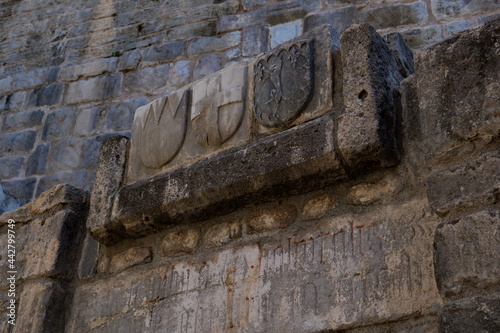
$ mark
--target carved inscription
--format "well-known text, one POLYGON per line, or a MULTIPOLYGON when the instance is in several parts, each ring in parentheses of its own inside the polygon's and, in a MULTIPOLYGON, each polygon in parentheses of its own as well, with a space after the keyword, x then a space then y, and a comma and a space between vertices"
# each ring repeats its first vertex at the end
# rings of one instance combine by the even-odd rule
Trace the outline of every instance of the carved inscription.
POLYGON ((297 118, 306 107, 312 95, 313 85, 313 61, 312 40, 301 40, 288 45, 266 56, 255 64, 254 69, 254 113, 258 121, 264 125, 270 127, 283 125, 297 118))
POLYGON ((187 90, 179 90, 159 99, 136 110, 134 121, 133 136, 132 143, 134 151, 139 155, 142 162, 146 167, 154 168, 158 168, 170 162, 176 155, 182 146, 186 135, 188 92, 187 90))
POLYGON ((193 85, 193 102, 191 116, 194 132, 198 143, 204 147, 215 147, 219 146, 231 138, 236 132, 240 126, 245 112, 245 100, 247 85, 247 66, 237 66, 227 69, 216 75, 202 80, 193 85))

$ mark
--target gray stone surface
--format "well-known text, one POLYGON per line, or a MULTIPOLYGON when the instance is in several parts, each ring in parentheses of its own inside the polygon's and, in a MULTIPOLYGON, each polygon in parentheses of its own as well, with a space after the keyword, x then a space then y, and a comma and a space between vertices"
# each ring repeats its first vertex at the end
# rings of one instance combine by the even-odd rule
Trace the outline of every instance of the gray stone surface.
POLYGON ((269 35, 269 27, 261 25, 256 26, 250 27, 243 29, 242 53, 244 57, 245 56, 255 55, 261 53, 267 52, 270 48, 269 35))
POLYGON ((189 40, 196 37, 207 37, 216 35, 217 31, 217 20, 207 20, 209 21, 195 22, 174 27, 166 31, 166 36, 167 40, 173 41, 178 40, 189 40))
POLYGON ((29 72, 21 73, 13 77, 12 84, 12 90, 18 90, 32 88, 45 84, 49 69, 39 69, 34 71, 29 72))
POLYGON ((86 102, 96 101, 113 97, 116 97, 121 94, 121 88, 123 77, 124 76, 120 73, 112 75, 106 75, 70 83, 69 84, 65 96, 65 100, 67 104, 74 104, 86 102))
POLYGON ((102 143, 108 138, 118 135, 130 136, 130 134, 120 133, 114 133, 112 134, 107 134, 99 135, 92 137, 88 138, 85 143, 83 150, 83 158, 80 167, 83 168, 95 168, 97 165, 99 156, 99 152, 101 149, 102 143))
POLYGON ((265 5, 267 2, 267 0, 244 0, 242 1, 243 7, 246 11, 247 10, 253 9, 260 6, 265 5))
MULTIPOLYGON (((226 61, 230 62, 235 60, 239 58, 241 55, 241 50, 238 48, 233 48, 235 49, 231 49, 225 52, 225 57, 226 61)), ((227 62, 225 66, 227 66, 228 63, 227 62)))
POLYGON ((21 91, 14 93, 15 94, 5 96, 5 103, 4 108, 10 112, 14 112, 22 110, 25 102, 26 100, 27 93, 23 91, 21 91))
POLYGON ((302 25, 301 21, 295 21, 287 23, 281 24, 270 27, 270 40, 271 48, 274 48, 280 44, 284 43, 300 35, 302 31, 302 25))
POLYGON ((0 94, 6 94, 12 91, 12 83, 13 79, 12 77, 8 77, 0 80, 0 94))
POLYGON ((29 131, 18 132, 20 133, 2 134, 0 136, 0 154, 5 154, 14 152, 18 153, 25 152, 29 152, 33 148, 37 134, 36 131, 28 130, 29 131))
POLYGON ((469 20, 464 20, 466 21, 454 22, 450 23, 446 25, 445 30, 445 35, 447 38, 465 30, 473 28, 473 23, 469 20))
POLYGON ((109 271, 111 273, 117 273, 134 266, 151 262, 153 258, 152 247, 134 247, 118 254, 114 255, 110 262, 109 271))
POLYGON ((133 50, 123 54, 120 58, 119 62, 118 63, 118 70, 122 71, 129 70, 133 70, 137 68, 139 63, 140 62, 142 58, 140 52, 137 50, 133 50))
POLYGON ((25 179, 9 181, 2 182, 2 185, 5 191, 16 198, 20 200, 23 205, 31 200, 32 200, 34 191, 36 186, 37 182, 36 178, 27 178, 25 179))
POLYGON ((240 29, 251 26, 256 25, 268 23, 265 21, 266 11, 262 9, 259 10, 249 11, 245 13, 233 15, 225 15, 218 18, 217 25, 217 32, 225 32, 240 29))
POLYGON ((306 16, 304 20, 304 26, 303 30, 306 32, 318 27, 324 24, 328 24, 334 27, 337 31, 341 33, 352 25, 357 23, 357 12, 355 6, 348 6, 332 10, 324 11, 306 16))
POLYGON ((302 20, 306 16, 308 12, 314 12, 321 7, 321 0, 293 0, 295 1, 286 2, 270 3, 266 8, 266 22, 271 26, 279 25, 293 21, 302 20))
POLYGON ((176 59, 183 54, 185 46, 185 42, 173 42, 169 43, 159 46, 155 46, 147 49, 144 54, 142 61, 143 64, 148 65, 166 62, 172 61, 176 59))
POLYGON ((151 183, 147 180, 122 188, 119 193, 110 224, 114 230, 124 228, 129 237, 138 237, 166 224, 181 223, 187 219, 194 221, 224 214, 240 206, 258 202, 274 197, 278 191, 280 196, 289 191, 300 191, 322 183, 345 178, 345 174, 334 148, 332 139, 333 121, 328 118, 322 118, 271 136, 254 143, 224 151, 216 155, 173 170, 155 178, 155 182, 151 183))
POLYGON ((68 67, 64 67, 61 72, 61 80, 66 81, 74 81, 83 78, 95 76, 115 71, 117 67, 118 58, 114 57, 112 58, 102 59, 94 61, 79 65, 68 67))
POLYGON ((441 25, 431 25, 420 28, 416 28, 407 30, 399 31, 409 46, 413 49, 420 49, 425 47, 439 42, 443 40, 443 30, 441 25))
POLYGON ((221 65, 222 61, 220 57, 216 54, 209 54, 200 57, 195 65, 193 77, 195 81, 202 78, 205 76, 215 72, 221 69, 221 65))
POLYGON ((46 191, 52 188, 53 186, 61 184, 69 184, 75 187, 80 188, 84 187, 87 179, 88 173, 87 171, 75 171, 77 172, 60 173, 53 175, 45 176, 40 179, 37 186, 36 190, 35 197, 38 197, 41 193, 46 191))
POLYGON ((46 106, 55 105, 61 103, 62 101, 64 89, 64 84, 60 83, 54 84, 48 86, 36 88, 30 92, 28 97, 27 104, 28 107, 46 106))
POLYGON ((95 107, 81 110, 77 113, 74 126, 72 133, 77 136, 87 136, 94 133, 97 129, 98 122, 102 111, 103 111, 103 107, 95 107))
POLYGON ((461 1, 433 0, 431 0, 431 4, 432 12, 438 20, 447 20, 459 17, 473 14, 477 14, 483 12, 494 9, 498 9, 498 1, 494 0, 483 0, 461 1))
POLYGON ((114 136, 105 141, 101 150, 94 183, 90 197, 90 203, 89 216, 87 222, 87 227, 93 237, 100 242, 106 244, 110 244, 117 240, 120 236, 112 227, 110 219, 115 197, 123 180, 129 139, 122 136, 114 136))
POLYGON ((42 134, 42 140, 50 140, 59 139, 67 137, 70 133, 73 122, 75 112, 75 108, 64 108, 66 109, 61 109, 48 114, 45 123, 42 134))
POLYGON ((427 164, 430 166, 455 156, 460 153, 466 153, 471 150, 472 144, 482 146, 492 141, 500 135, 500 118, 498 117, 500 88, 500 64, 497 55, 500 50, 500 20, 496 20, 472 30, 463 32, 450 39, 419 52, 415 57, 415 67, 418 84, 418 90, 420 114, 420 121, 422 128, 422 149, 425 154, 427 164))
POLYGON ((0 158, 0 179, 4 180, 16 177, 18 177, 22 171, 25 158, 20 156, 16 157, 14 157, 0 158))
POLYGON ((436 276, 437 285, 442 296, 446 298, 451 298, 457 296, 467 296, 477 294, 483 290, 500 284, 500 244, 499 240, 500 224, 500 211, 483 211, 440 224, 436 231, 434 250, 434 268, 436 276))
POLYGON ((67 171, 71 171, 76 170, 79 166, 82 160, 84 140, 77 138, 69 138, 71 139, 63 140, 58 142, 52 143, 50 150, 50 154, 47 165, 47 172, 50 174, 67 171))
POLYGON ((87 231, 83 244, 82 253, 79 261, 78 268, 78 275, 79 279, 86 279, 91 277, 97 272, 97 268, 99 256, 99 244, 87 231))
POLYGON ((3 125, 2 127, 2 131, 7 132, 19 131, 20 130, 27 129, 41 125, 44 114, 44 110, 33 110, 35 111, 30 111, 7 115, 4 119, 3 125))
POLYGON ((340 43, 343 67, 343 83, 344 113, 338 117, 337 141, 339 149, 348 166, 355 168, 377 165, 384 166, 389 166, 397 163, 399 156, 396 144, 396 103, 394 99, 402 77, 391 51, 380 35, 368 24, 354 25, 343 33, 340 43))
POLYGON ((47 159, 50 147, 50 144, 39 144, 31 155, 28 159, 26 167, 26 176, 37 175, 41 175, 45 174, 46 170, 47 159))
POLYGON ((427 7, 426 2, 421 1, 405 4, 397 4, 384 6, 366 10, 361 13, 360 18, 360 22, 367 23, 377 29, 381 29, 417 24, 422 24, 426 22, 428 18, 427 7))
POLYGON ((127 74, 124 81, 124 88, 126 92, 133 94, 140 94, 151 95, 158 94, 159 91, 164 91, 168 81, 171 64, 166 64, 153 67, 149 67, 127 74))
POLYGON ((241 43, 241 31, 235 31, 223 35, 219 37, 209 37, 200 39, 190 42, 187 49, 187 53, 188 57, 192 57, 198 55, 206 53, 220 51, 228 49, 236 46, 241 43))
POLYGON ((174 63, 170 68, 167 86, 170 91, 176 90, 182 88, 190 82, 191 72, 191 61, 187 60, 181 60, 174 63))
POLYGON ((414 63, 413 52, 404 39, 399 33, 395 32, 396 33, 391 33, 384 36, 383 37, 392 53, 395 59, 398 66, 400 72, 403 78, 407 78, 409 76, 414 73, 414 63))
MULTIPOLYGON (((2 186, 2 184, 0 184, 0 215, 6 212, 14 211, 15 210, 22 206, 22 202, 17 198, 13 196, 9 193, 4 190, 2 186)), ((7 265, 7 256, 2 256, 2 264, 7 265)), ((6 238, 2 244, 3 247, 5 247, 7 243, 6 244, 7 239, 6 238)), ((3 275, 2 273, 2 278, 6 279, 5 272, 3 275)))
POLYGON ((478 156, 474 156, 472 160, 453 167, 435 171, 430 175, 427 181, 427 193, 430 204, 434 211, 440 215, 445 215, 448 213, 466 210, 477 206, 493 204, 497 203, 500 189, 500 152, 491 152, 478 156))
POLYGON ((145 98, 139 98, 115 104, 110 108, 106 117, 105 129, 115 131, 123 130, 127 130, 131 128, 134 118, 135 110, 139 107, 146 104, 149 101, 145 98))

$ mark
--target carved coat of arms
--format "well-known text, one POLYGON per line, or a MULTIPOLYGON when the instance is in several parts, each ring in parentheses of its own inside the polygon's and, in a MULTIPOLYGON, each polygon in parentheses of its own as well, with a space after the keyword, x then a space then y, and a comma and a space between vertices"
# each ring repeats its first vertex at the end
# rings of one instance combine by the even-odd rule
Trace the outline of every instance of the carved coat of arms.
POLYGON ((312 40, 302 40, 287 45, 284 47, 273 52, 257 62, 254 68, 254 113, 258 121, 264 125, 270 127, 278 126, 286 124, 297 118, 307 105, 312 96, 313 84, 313 67, 312 40))
POLYGON ((142 162, 146 167, 153 168, 159 168, 171 161, 178 153, 184 142, 186 132, 188 109, 188 90, 179 90, 157 100, 138 109, 135 114, 133 130, 133 148, 140 157, 142 162))

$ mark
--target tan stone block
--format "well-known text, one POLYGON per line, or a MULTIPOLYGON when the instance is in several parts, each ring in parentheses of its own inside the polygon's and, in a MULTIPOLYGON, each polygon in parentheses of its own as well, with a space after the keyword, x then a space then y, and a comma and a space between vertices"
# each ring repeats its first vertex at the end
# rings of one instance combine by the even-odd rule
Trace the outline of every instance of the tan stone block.
POLYGON ((249 220, 247 223, 247 233, 252 234, 275 230, 281 228, 285 228, 289 226, 294 220, 298 213, 298 212, 295 206, 289 204, 285 204, 277 207, 268 211, 261 211, 258 215, 251 218, 249 220))
POLYGON ((225 223, 213 226, 209 229, 205 235, 204 240, 206 247, 211 247, 220 246, 230 242, 232 240, 241 237, 242 233, 241 224, 237 222, 231 223, 225 223))
POLYGON ((200 236, 199 231, 192 229, 187 229, 189 230, 184 230, 169 232, 164 238, 161 245, 161 251, 164 256, 172 256, 184 254, 190 254, 194 253, 198 245, 200 236))
POLYGON ((389 176, 375 183, 363 183, 353 186, 348 193, 347 200, 351 205, 368 205, 373 203, 382 202, 400 192, 401 192, 404 187, 399 177, 393 176, 389 176))
POLYGON ((151 263, 153 255, 152 252, 152 248, 148 247, 135 247, 127 250, 114 256, 111 260, 109 271, 111 273, 117 273, 134 266, 145 263, 151 263))
POLYGON ((302 220, 306 221, 311 220, 315 220, 319 219, 323 217, 331 210, 335 208, 335 195, 331 193, 322 195, 308 201, 304 206, 302 212, 302 220))

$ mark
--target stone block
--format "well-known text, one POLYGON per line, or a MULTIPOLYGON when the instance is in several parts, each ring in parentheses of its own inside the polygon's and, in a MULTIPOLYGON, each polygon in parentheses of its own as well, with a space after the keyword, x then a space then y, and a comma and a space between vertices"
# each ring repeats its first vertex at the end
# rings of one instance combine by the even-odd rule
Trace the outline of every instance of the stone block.
POLYGON ((32 88, 46 84, 46 81, 49 69, 39 69, 29 72, 25 72, 18 74, 13 77, 12 84, 12 88, 15 92, 15 90, 27 89, 32 88))
POLYGON ((67 171, 74 171, 79 167, 82 160, 82 156, 84 141, 83 139, 71 138, 66 140, 60 141, 52 144, 50 151, 49 159, 47 165, 47 172, 50 174, 67 171))
POLYGON ((258 10, 250 11, 245 13, 233 15, 225 15, 218 18, 217 25, 217 31, 218 33, 241 29, 255 25, 264 25, 268 22, 265 21, 266 13, 265 9, 256 9, 258 10))
POLYGON ((173 231, 167 233, 163 239, 161 245, 161 252, 163 256, 172 256, 188 254, 193 254, 196 250, 198 246, 200 238, 200 234, 198 230, 194 229, 187 229, 183 230, 173 231))
POLYGON ((22 204, 29 202, 33 197, 34 192, 37 182, 36 178, 29 178, 25 179, 11 181, 2 182, 2 185, 5 191, 6 191, 13 196, 21 201, 22 204))
POLYGON ((271 4, 266 7, 266 16, 265 16, 267 24, 272 26, 279 25, 293 21, 302 20, 308 13, 317 11, 321 6, 321 0, 293 0, 295 1, 271 4))
POLYGON ((340 33, 344 31, 352 25, 357 23, 357 11, 355 6, 348 6, 332 10, 324 11, 317 13, 308 15, 304 20, 304 33, 318 27, 324 24, 328 24, 332 26, 340 33))
POLYGON ((302 210, 301 219, 305 221, 316 220, 320 219, 326 216, 329 212, 335 208, 335 200, 336 196, 332 193, 329 193, 316 197, 306 202, 302 210))
POLYGON ((280 44, 284 43, 300 35, 302 31, 302 21, 295 21, 293 22, 285 23, 270 27, 270 40, 271 48, 274 48, 280 44))
POLYGON ((261 53, 267 52, 270 46, 269 39, 269 27, 261 25, 256 26, 250 27, 243 29, 242 53, 244 57, 245 56, 255 55, 261 53))
POLYGON ((16 112, 22 110, 26 100, 27 93, 23 91, 21 91, 14 93, 15 94, 5 96, 5 102, 4 109, 5 109, 9 112, 16 112))
POLYGON ((439 324, 439 332, 446 333, 490 332, 496 332, 500 331, 500 294, 488 294, 488 296, 479 296, 467 299, 460 300, 444 306, 440 311, 439 324))
POLYGON ((130 237, 138 237, 166 225, 181 223, 187 219, 193 222, 225 214, 245 205, 275 199, 289 192, 295 193, 308 190, 346 177, 345 173, 333 144, 333 120, 324 117, 265 138, 253 143, 223 151, 201 160, 177 168, 156 177, 154 182, 146 180, 121 188, 113 211, 111 227, 115 230, 124 228, 130 237))
POLYGON ((193 75, 195 81, 204 77, 221 69, 222 61, 220 57, 216 54, 209 54, 200 57, 197 62, 195 66, 193 75))
POLYGON ((131 51, 125 52, 120 58, 120 59, 118 63, 118 70, 120 71, 131 70, 136 70, 142 58, 140 52, 137 50, 133 50, 131 51))
POLYGON ((479 147, 489 143, 500 135, 500 119, 499 115, 500 101, 498 97, 500 93, 500 63, 496 57, 500 50, 500 20, 496 20, 472 30, 462 32, 450 39, 426 49, 416 55, 415 62, 418 89, 420 116, 420 121, 422 129, 422 150, 425 154, 428 166, 443 162, 460 154, 469 154, 473 149, 473 145, 479 147))
MULTIPOLYGON (((228 63, 237 59, 241 56, 241 50, 238 48, 233 48, 235 49, 231 49, 225 52, 225 58, 228 63)), ((227 66, 227 62, 226 65, 224 66, 227 66)))
POLYGON ((420 49, 425 47, 443 41, 443 31, 441 25, 430 25, 423 27, 400 31, 407 44, 413 49, 420 49))
POLYGON ((253 87, 252 96, 254 121, 253 122, 253 129, 257 136, 274 133, 319 117, 326 113, 339 112, 342 105, 342 85, 333 83, 338 80, 341 73, 340 46, 340 34, 330 26, 325 25, 308 32, 256 59, 253 64, 253 87), (273 69, 275 59, 280 59, 281 64, 279 74, 270 74, 273 69), (273 96, 272 90, 280 90, 280 96, 273 96))
POLYGON ((110 263, 109 272, 113 274, 114 273, 118 273, 124 270, 134 266, 146 263, 150 263, 153 259, 152 248, 150 247, 134 247, 113 256, 110 263))
POLYGON ((99 251, 99 244, 87 231, 83 245, 82 253, 78 265, 78 275, 79 279, 86 279, 91 277, 97 272, 99 251))
POLYGON ((346 199, 349 204, 356 205, 367 205, 375 203, 388 202, 403 190, 404 187, 400 177, 390 175, 374 183, 363 183, 353 186, 349 191, 346 199))
POLYGON ((190 82, 191 72, 191 62, 187 60, 182 60, 175 63, 171 68, 169 74, 167 86, 168 86, 170 90, 176 90, 182 88, 190 82))
POLYGON ((73 134, 79 136, 87 136, 94 133, 96 131, 98 123, 103 107, 96 107, 80 110, 76 116, 76 118, 73 130, 73 134))
POLYGON ((146 68, 133 72, 127 74, 124 81, 124 87, 125 91, 131 94, 137 94, 156 95, 160 92, 165 92, 169 76, 170 64, 166 64, 158 66, 146 68))
POLYGON ((439 170, 432 173, 427 180, 427 195, 431 206, 436 213, 440 215, 445 215, 451 212, 470 209, 479 206, 493 204, 497 202, 500 189, 500 153, 496 152, 491 152, 475 157, 472 161, 455 166, 455 167, 439 170))
POLYGON ((196 37, 207 37, 216 35, 217 31, 217 24, 216 20, 210 20, 206 21, 185 24, 169 29, 166 33, 166 40, 172 41, 179 40, 189 40, 196 37))
POLYGON ((19 157, 14 157, 0 158, 0 179, 4 180, 7 179, 11 178, 18 177, 22 171, 25 158, 23 157, 17 156, 19 157))
POLYGON ((376 29, 381 29, 392 28, 409 25, 421 25, 427 22, 428 19, 427 6, 424 1, 419 1, 407 4, 396 4, 373 8, 374 9, 367 9, 360 14, 360 22, 371 24, 376 29))
POLYGON ((31 205, 31 215, 40 215, 50 210, 55 211, 64 209, 73 211, 79 213, 83 213, 88 202, 88 192, 68 184, 59 184, 40 194, 40 196, 30 203, 31 205))
POLYGON ((59 139, 67 137, 70 133, 73 122, 75 112, 75 108, 64 108, 66 109, 61 109, 48 114, 45 123, 42 134, 42 140, 48 141, 50 140, 59 139))
POLYGON ((154 46, 147 49, 144 54, 142 61, 143 65, 150 65, 159 63, 168 62, 175 60, 183 54, 185 46, 185 42, 173 42, 158 46, 154 46))
POLYGON ((2 131, 7 132, 19 131, 20 130, 27 129, 41 125, 44 114, 44 111, 40 110, 33 110, 35 111, 30 111, 13 114, 9 114, 5 117, 3 122, 2 131))
POLYGON ((498 259, 500 255, 500 211, 483 211, 440 224, 436 231, 434 249, 435 253, 434 267, 438 289, 443 297, 448 298, 458 296, 464 296, 477 294, 500 283, 500 263, 498 259))
POLYGON ((292 205, 288 204, 284 204, 276 207, 265 210, 255 214, 255 216, 253 216, 246 222, 247 228, 247 233, 250 234, 260 233, 269 231, 273 231, 279 229, 284 229, 294 222, 298 212, 296 207, 292 205))
POLYGON ((395 95, 398 91, 399 83, 403 78, 391 51, 380 35, 368 24, 354 25, 345 31, 341 38, 340 45, 342 56, 344 113, 338 117, 337 141, 339 149, 348 166, 355 168, 360 168, 368 166, 390 166, 398 162, 399 155, 396 143, 396 106, 395 95))
POLYGON ((368 0, 326 0, 326 4, 333 7, 340 6, 355 4, 364 4, 368 2, 368 0))
POLYGON ((93 237, 101 243, 108 244, 119 238, 119 235, 111 230, 111 212, 117 192, 123 180, 128 147, 128 138, 121 136, 109 137, 104 143, 100 151, 99 163, 97 167, 94 183, 90 197, 90 203, 89 216, 87 222, 87 227, 93 237))
MULTIPOLYGON (((500 17, 500 14, 492 14, 494 15, 489 15, 478 18, 477 21, 478 25, 487 23, 488 22, 492 21, 500 17)), ((0 90, 1 92, 1 88, 0 90)))
POLYGON ((212 52, 221 51, 237 46, 241 43, 241 31, 234 31, 236 32, 231 32, 218 37, 210 37, 198 39, 190 42, 187 49, 187 53, 188 57, 192 57, 198 55, 212 52))
POLYGON ((209 248, 214 247, 218 247, 226 244, 233 240, 242 237, 242 230, 241 223, 237 222, 232 222, 230 223, 224 223, 213 226, 208 229, 204 236, 204 243, 205 247, 209 248))
POLYGON ((244 10, 250 10, 255 8, 266 4, 267 2, 267 0, 243 0, 242 2, 244 10))
POLYGON ((454 22, 450 23, 446 25, 445 30, 445 37, 448 38, 456 34, 465 30, 473 28, 473 23, 469 20, 464 20, 466 21, 454 22))
POLYGON ((79 65, 68 67, 63 68, 61 72, 61 80, 66 81, 75 81, 79 79, 101 75, 107 73, 113 72, 117 69, 118 58, 114 57, 112 58, 102 59, 94 61, 79 65))
POLYGON ((36 190, 35 197, 38 197, 42 193, 52 188, 53 186, 61 184, 68 184, 80 188, 84 188, 87 179, 88 173, 87 171, 76 171, 78 172, 66 173, 60 173, 53 175, 41 177, 39 181, 36 190))
POLYGON ((214 4, 210 4, 203 6, 197 6, 193 8, 189 12, 187 18, 188 22, 203 21, 203 20, 217 18, 221 16, 230 14, 234 14, 239 11, 240 4, 240 0, 227 0, 222 2, 218 1, 214 1, 214 4))
POLYGON ((112 133, 108 134, 105 134, 92 137, 87 139, 84 146, 83 151, 83 158, 80 167, 85 168, 93 168, 97 165, 99 156, 99 152, 103 143, 106 139, 117 135, 121 135, 129 137, 131 134, 121 133, 112 133))
POLYGON ((117 74, 101 76, 69 83, 65 98, 66 104, 73 104, 96 101, 119 96, 121 93, 121 87, 123 78, 123 74, 119 73, 117 74))
POLYGON ((403 78, 406 78, 415 72, 414 67, 414 63, 413 52, 404 39, 399 33, 395 32, 383 36, 384 39, 392 53, 397 64, 400 72, 403 78))
POLYGON ((146 104, 149 101, 145 98, 139 98, 119 103, 113 105, 108 112, 106 119, 105 129, 115 131, 123 130, 127 130, 131 129, 134 117, 135 110, 139 107, 146 104))
POLYGON ((498 2, 494 0, 468 1, 463 2, 457 1, 435 0, 431 0, 431 4, 432 12, 438 20, 448 20, 459 17, 469 15, 476 15, 480 13, 494 10, 498 10, 498 2))
POLYGON ((11 92, 12 90, 12 86, 13 78, 14 77, 10 76, 9 77, 1 79, 0 82, 0 95, 5 95, 11 92))
POLYGON ((28 107, 49 106, 58 104, 62 102, 62 100, 64 89, 64 84, 58 83, 59 84, 54 84, 44 87, 36 88, 30 92, 28 97, 27 104, 28 107))
POLYGON ((18 153, 25 152, 29 152, 33 148, 36 138, 37 132, 32 130, 8 134, 0 134, 0 153, 1 155, 13 152, 18 153))
POLYGON ((63 332, 65 325, 65 311, 61 308, 61 304, 65 304, 67 294, 58 282, 40 282, 36 281, 25 284, 20 295, 20 301, 18 310, 16 324, 13 328, 12 333, 35 332, 45 333, 56 332, 63 332))
MULTIPOLYGON (((2 185, 0 183, 0 216, 2 216, 2 221, 8 221, 10 217, 11 212, 16 210, 24 204, 17 198, 11 195, 3 189, 2 185)), ((0 256, 0 264, 4 265, 6 268, 8 264, 7 261, 7 256, 3 255, 5 256, 0 256)), ((4 237, 3 240, 0 240, 0 244, 3 248, 7 248, 7 237, 4 237)), ((0 277, 5 281, 7 272, 5 269, 4 271, 0 273, 0 277)))

